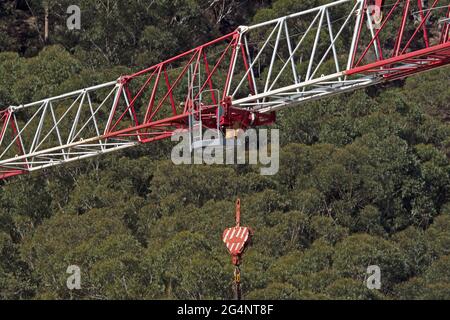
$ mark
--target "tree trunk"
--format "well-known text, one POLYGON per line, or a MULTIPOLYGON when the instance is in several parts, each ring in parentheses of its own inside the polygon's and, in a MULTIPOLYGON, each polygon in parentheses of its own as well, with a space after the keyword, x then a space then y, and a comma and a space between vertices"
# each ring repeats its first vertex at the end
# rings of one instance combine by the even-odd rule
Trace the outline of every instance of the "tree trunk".
POLYGON ((46 43, 48 42, 49 34, 49 29, 48 12, 48 4, 46 4, 44 9, 45 11, 44 31, 44 42, 46 43))

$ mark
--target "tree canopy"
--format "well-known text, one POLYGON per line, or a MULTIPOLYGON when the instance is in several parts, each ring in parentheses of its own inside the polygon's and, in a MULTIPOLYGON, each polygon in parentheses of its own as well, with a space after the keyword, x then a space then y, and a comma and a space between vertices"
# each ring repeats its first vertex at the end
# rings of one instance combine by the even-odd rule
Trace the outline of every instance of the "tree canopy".
MULTIPOLYGON (((248 165, 222 166, 175 166, 170 160, 171 141, 164 141, 2 182, 0 189, 0 299, 231 299, 232 265, 220 237, 225 228, 234 225, 234 202, 237 196, 242 200, 243 223, 256 231, 253 246, 246 255, 242 269, 244 297, 251 299, 450 299, 450 124, 450 68, 442 68, 389 87, 344 94, 279 112, 276 126, 281 132, 280 172, 274 176, 261 176, 257 167, 248 165), (66 286, 68 265, 78 265, 82 272, 82 290, 69 291, 66 286), (369 264, 381 267, 381 290, 369 290, 365 283, 369 264)), ((146 1, 78 1, 82 11, 82 31, 69 32, 65 27, 65 11, 70 1, 50 0, 50 43, 42 43, 43 1, 33 1, 31 7, 19 1, 0 1, 0 107, 37 100, 47 96, 115 79, 122 74, 148 66, 232 30, 238 25, 283 15, 320 4, 325 1, 260 0, 256 1, 166 0, 146 1)))

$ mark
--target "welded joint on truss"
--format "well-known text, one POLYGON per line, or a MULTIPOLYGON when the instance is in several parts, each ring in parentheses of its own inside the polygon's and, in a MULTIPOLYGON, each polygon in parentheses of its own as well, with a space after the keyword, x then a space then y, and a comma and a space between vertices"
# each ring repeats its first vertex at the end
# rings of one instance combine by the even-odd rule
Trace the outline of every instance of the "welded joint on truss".
POLYGON ((17 106, 9 106, 8 108, 10 111, 12 113, 25 107, 23 106, 25 105, 21 105, 17 106))
POLYGON ((120 76, 117 80, 117 84, 122 85, 127 83, 132 79, 131 77, 127 75, 122 75, 124 76, 120 76))
POLYGON ((247 26, 242 25, 244 26, 239 26, 237 29, 237 31, 241 34, 242 34, 246 33, 249 29, 249 27, 247 26))

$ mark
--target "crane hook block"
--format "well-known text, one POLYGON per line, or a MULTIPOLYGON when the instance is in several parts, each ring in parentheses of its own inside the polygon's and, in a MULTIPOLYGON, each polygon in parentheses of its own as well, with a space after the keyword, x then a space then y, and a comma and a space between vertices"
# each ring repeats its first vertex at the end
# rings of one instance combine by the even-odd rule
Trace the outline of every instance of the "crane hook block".
POLYGON ((240 265, 241 261, 241 257, 247 248, 251 243, 253 233, 252 229, 248 227, 244 227, 240 226, 240 200, 238 199, 236 203, 236 226, 231 228, 227 228, 223 233, 223 241, 232 257, 232 263, 236 266, 240 265))

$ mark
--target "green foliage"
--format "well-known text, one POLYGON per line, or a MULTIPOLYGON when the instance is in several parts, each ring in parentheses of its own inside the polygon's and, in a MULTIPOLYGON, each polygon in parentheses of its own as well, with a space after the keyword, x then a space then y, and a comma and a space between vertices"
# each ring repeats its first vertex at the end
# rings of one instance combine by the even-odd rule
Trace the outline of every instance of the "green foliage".
POLYGON ((274 299, 287 300, 295 300, 301 298, 300 293, 291 285, 283 283, 273 283, 263 289, 256 290, 249 294, 248 298, 254 300, 270 300, 274 299))
POLYGON ((432 264, 422 277, 412 279, 407 282, 400 284, 397 288, 396 292, 398 297, 403 299, 438 300, 447 300, 450 293, 450 275, 448 269, 448 264, 450 261, 450 256, 444 256, 432 264))
POLYGON ((365 283, 352 279, 346 278, 342 278, 337 280, 325 289, 327 293, 330 298, 340 300, 379 300, 384 298, 379 292, 371 290, 367 288, 365 283))
MULTIPOLYGON (((309 103, 277 113, 281 139, 280 172, 273 177, 261 176, 257 168, 245 165, 229 166, 175 166, 168 160, 172 145, 170 141, 140 146, 120 153, 73 164, 5 182, 0 189, 0 299, 231 299, 232 265, 220 237, 225 227, 234 225, 234 200, 239 196, 242 201, 243 223, 256 231, 252 248, 246 253, 242 271, 244 297, 250 299, 449 299, 450 295, 450 189, 449 69, 444 68, 407 80, 404 85, 343 94, 332 98, 309 103), (82 273, 82 290, 69 291, 66 287, 67 266, 80 265, 82 273), (382 291, 368 290, 365 284, 369 264, 381 266, 382 291)), ((33 20, 29 9, 15 10, 10 1, 0 3, 0 109, 114 79, 172 56, 234 29, 238 24, 261 21, 328 2, 320 0, 232 1, 216 2, 205 0, 110 2, 81 0, 83 31, 68 32, 65 27, 65 10, 70 1, 51 1, 49 44, 44 45, 34 24, 26 23, 15 33, 5 26, 13 21, 35 21, 41 30, 42 19, 33 20)), ((43 15, 43 1, 32 1, 32 9, 39 18, 43 15)), ((334 68, 328 61, 324 70, 334 68)))
POLYGON ((33 274, 40 284, 36 298, 46 298, 50 296, 62 298, 92 299, 111 298, 117 299, 142 297, 144 288, 139 285, 141 275, 144 274, 140 260, 143 251, 138 242, 131 235, 120 219, 101 211, 92 210, 89 214, 79 216, 59 215, 39 226, 33 236, 25 240, 21 249, 21 255, 28 264, 33 266, 33 274), (69 265, 76 265, 81 268, 83 283, 83 289, 79 291, 71 291, 65 286, 67 277, 66 270, 69 265))
POLYGON ((212 255, 210 244, 201 235, 185 231, 177 234, 161 248, 158 252, 154 252, 153 247, 149 247, 148 253, 149 257, 149 266, 150 270, 155 270, 152 276, 158 283, 167 298, 184 299, 219 299, 227 291, 229 282, 229 275, 224 270, 220 256, 212 255))
POLYGON ((348 237, 336 245, 333 257, 333 269, 341 276, 346 278, 349 277, 359 280, 362 284, 365 278, 367 266, 378 265, 382 271, 383 279, 382 277, 384 292, 389 291, 393 285, 406 279, 406 268, 404 260, 402 259, 401 252, 395 244, 381 238, 364 234, 356 234, 348 237))

